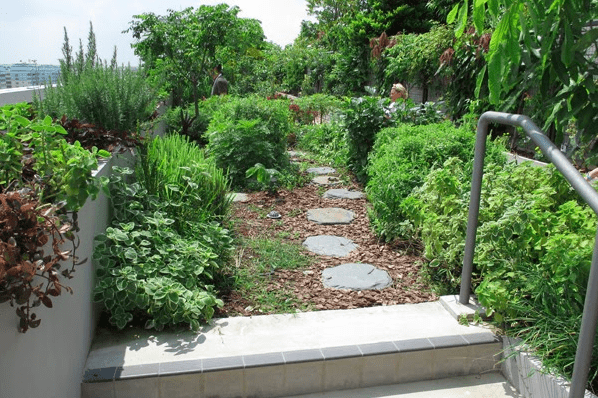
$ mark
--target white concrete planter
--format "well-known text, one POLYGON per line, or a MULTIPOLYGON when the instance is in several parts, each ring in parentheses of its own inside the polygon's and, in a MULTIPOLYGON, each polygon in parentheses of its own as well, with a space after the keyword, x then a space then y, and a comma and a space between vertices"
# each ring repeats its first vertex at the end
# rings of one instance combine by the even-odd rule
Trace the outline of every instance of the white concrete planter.
MULTIPOLYGON (((540 360, 529 353, 524 351, 520 344, 520 340, 503 336, 503 361, 501 365, 501 371, 510 384, 518 390, 522 397, 527 398, 568 398, 570 382, 560 377, 548 374, 542 372, 542 364, 540 360)), ((585 398, 598 398, 593 394, 586 390, 585 398)))

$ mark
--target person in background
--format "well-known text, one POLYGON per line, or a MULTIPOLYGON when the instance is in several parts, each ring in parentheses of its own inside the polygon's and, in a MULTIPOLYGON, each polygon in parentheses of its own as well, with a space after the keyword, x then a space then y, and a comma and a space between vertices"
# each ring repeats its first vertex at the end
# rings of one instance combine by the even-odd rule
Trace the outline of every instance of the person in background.
POLYGON ((211 94, 212 96, 217 95, 224 95, 228 94, 228 82, 222 74, 222 67, 219 63, 212 71, 212 77, 214 80, 212 89, 211 94))
POLYGON ((398 99, 401 98, 406 99, 408 98, 408 94, 407 90, 402 84, 398 83, 397 83, 392 86, 390 94, 390 98, 392 102, 394 102, 398 99))

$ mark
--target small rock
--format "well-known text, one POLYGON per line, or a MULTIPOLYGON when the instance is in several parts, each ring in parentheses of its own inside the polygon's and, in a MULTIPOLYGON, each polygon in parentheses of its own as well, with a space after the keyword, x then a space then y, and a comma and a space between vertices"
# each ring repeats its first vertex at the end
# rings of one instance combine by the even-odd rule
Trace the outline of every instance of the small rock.
POLYGON ((328 186, 332 186, 340 184, 340 180, 336 177, 330 176, 320 176, 312 179, 312 182, 319 185, 328 186))
POLYGON ((248 195, 244 193, 232 193, 228 196, 231 197, 233 202, 239 202, 244 203, 249 201, 250 199, 248 195))

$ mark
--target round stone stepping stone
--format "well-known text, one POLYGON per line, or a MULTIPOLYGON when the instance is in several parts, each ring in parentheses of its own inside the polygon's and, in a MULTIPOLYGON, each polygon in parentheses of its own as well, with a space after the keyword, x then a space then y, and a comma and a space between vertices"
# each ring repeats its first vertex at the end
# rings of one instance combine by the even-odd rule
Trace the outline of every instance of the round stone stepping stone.
POLYGON ((320 176, 312 179, 312 182, 319 185, 328 186, 332 186, 340 184, 340 180, 336 177, 332 176, 320 176))
POLYGON ((319 209, 312 209, 307 211, 307 219, 322 225, 343 224, 348 224, 352 222, 355 216, 355 214, 351 211, 340 208, 323 208, 319 209))
POLYGON ((229 194, 232 199, 233 202, 239 202, 244 203, 249 201, 250 199, 248 195, 244 193, 233 193, 229 194))
POLYGON ((344 189, 332 189, 325 192, 323 196, 324 198, 335 199, 361 199, 366 197, 365 193, 358 191, 351 191, 344 189))
POLYGON ((319 175, 324 175, 337 173, 335 169, 330 167, 317 167, 315 168, 308 168, 306 171, 309 173, 319 175))
POLYGON ((348 263, 340 265, 336 267, 325 269, 322 273, 322 281, 325 286, 337 289, 363 290, 382 289, 391 285, 392 280, 386 271, 380 270, 369 264, 348 263))
POLYGON ((300 151, 288 151, 288 155, 292 158, 301 157, 305 156, 305 153, 300 151))
POLYGON ((350 240, 343 237, 324 235, 312 236, 307 238, 303 243, 303 244, 309 251, 317 254, 335 257, 344 257, 357 248, 357 245, 350 240))

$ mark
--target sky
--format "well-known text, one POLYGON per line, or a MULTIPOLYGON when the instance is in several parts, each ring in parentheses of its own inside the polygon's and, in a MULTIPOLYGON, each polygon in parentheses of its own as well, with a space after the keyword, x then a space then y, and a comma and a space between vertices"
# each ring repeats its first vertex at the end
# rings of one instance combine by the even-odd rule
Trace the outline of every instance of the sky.
POLYGON ((267 40, 283 46, 292 43, 299 33, 302 20, 314 20, 307 13, 305 0, 223 0, 217 1, 154 0, 0 0, 0 64, 8 64, 35 61, 39 64, 58 65, 58 60, 62 58, 62 49, 65 27, 74 52, 78 50, 80 38, 86 50, 90 21, 92 22, 99 56, 110 61, 116 44, 118 62, 135 66, 140 63, 130 46, 133 40, 131 33, 120 33, 129 27, 134 15, 150 12, 160 15, 166 15, 168 9, 179 10, 189 7, 196 8, 203 4, 214 5, 223 2, 231 6, 237 5, 241 11, 238 16, 244 18, 253 18, 262 22, 262 26, 267 40))

